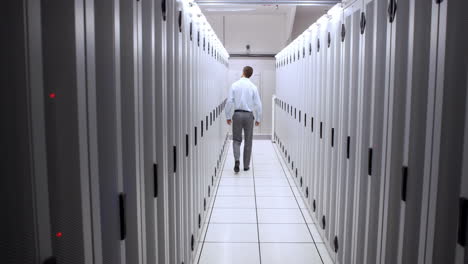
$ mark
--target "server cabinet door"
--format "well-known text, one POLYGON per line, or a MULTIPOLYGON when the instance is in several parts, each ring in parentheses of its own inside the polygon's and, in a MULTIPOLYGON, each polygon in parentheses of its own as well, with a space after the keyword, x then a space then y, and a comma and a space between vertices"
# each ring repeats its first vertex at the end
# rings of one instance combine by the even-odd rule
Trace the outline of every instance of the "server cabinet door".
POLYGON ((177 32, 175 1, 166 1, 167 15, 167 98, 167 140, 166 144, 168 144, 167 148, 168 160, 169 164, 168 169, 168 188, 169 226, 169 263, 179 263, 178 229, 178 212, 179 208, 177 202, 177 186, 175 174, 176 172, 176 139, 176 115, 177 109, 175 108, 176 92, 176 61, 175 40, 177 32))
POLYGON ((169 249, 171 245, 169 239, 170 232, 169 213, 172 208, 169 204, 169 157, 168 132, 168 111, 167 64, 168 60, 167 43, 167 29, 166 0, 155 0, 155 40, 155 63, 156 67, 155 80, 155 93, 154 104, 156 116, 155 130, 156 150, 155 187, 156 204, 157 218, 157 241, 158 245, 157 260, 159 264, 171 264, 170 260, 169 249))
POLYGON ((121 108, 122 150, 122 168, 125 199, 126 247, 126 257, 127 263, 143 263, 143 257, 146 251, 144 237, 146 234, 141 232, 144 230, 144 216, 142 210, 144 207, 143 173, 142 162, 144 158, 142 147, 142 107, 141 70, 141 32, 141 2, 121 0, 119 9, 120 57, 121 108))
POLYGON ((380 55, 385 53, 386 41, 387 1, 364 1, 362 20, 362 45, 361 56, 362 66, 360 75, 361 79, 359 101, 359 118, 357 138, 356 137, 358 158, 356 166, 355 205, 354 231, 353 238, 353 263, 362 263, 366 262, 373 263, 375 258, 368 259, 366 253, 375 254, 375 243, 369 243, 366 237, 370 233, 369 229, 375 229, 372 236, 374 242, 377 238, 375 233, 378 219, 378 210, 376 206, 379 202, 379 195, 374 191, 380 187, 380 159, 382 155, 382 141, 383 92, 385 72, 385 56, 380 55), (373 226, 368 223, 373 220, 373 226))
POLYGON ((328 14, 331 16, 330 25, 329 45, 330 51, 333 54, 331 58, 333 66, 330 69, 330 73, 333 77, 331 83, 333 92, 331 97, 332 107, 330 115, 330 134, 329 145, 331 149, 330 168, 330 197, 328 205, 329 209, 328 223, 329 223, 327 239, 332 250, 336 252, 339 247, 338 245, 338 241, 335 242, 336 232, 336 208, 338 196, 339 181, 338 168, 338 163, 341 156, 338 141, 339 117, 339 101, 341 94, 340 86, 341 74, 341 40, 342 10, 340 6, 334 13, 328 14))
MULTIPOLYGON (((468 152, 468 101, 468 97, 466 97, 465 104, 465 119, 463 151, 462 171, 462 175, 460 187, 460 191, 459 208, 460 208, 458 220, 458 233, 456 250, 455 263, 459 264, 468 263, 468 252, 466 252, 466 244, 463 242, 466 242, 466 226, 468 222, 466 211, 468 192, 468 152)), ((468 90, 468 79, 467 81, 467 92, 468 90)), ((468 70, 467 72, 467 79, 468 77, 468 70)))
MULTIPOLYGON (((156 189, 159 175, 157 170, 160 165, 157 161, 156 146, 156 124, 157 120, 156 113, 156 104, 157 89, 161 89, 162 84, 161 80, 164 64, 161 64, 161 52, 163 52, 162 40, 161 20, 160 3, 157 1, 141 1, 141 28, 139 31, 141 35, 141 50, 139 51, 142 66, 140 70, 142 95, 140 102, 142 111, 141 124, 140 126, 142 130, 141 151, 144 157, 141 159, 142 167, 142 185, 143 199, 142 210, 144 213, 141 220, 145 222, 143 231, 146 235, 146 239, 143 238, 146 243, 146 252, 143 257, 145 263, 157 263, 158 247, 163 246, 166 241, 159 241, 157 237, 159 232, 164 233, 160 226, 156 217, 164 212, 155 206, 156 202, 155 198, 159 196, 156 189)), ((165 253, 162 249, 160 252, 165 253)))
POLYGON ((182 116, 181 121, 181 139, 180 151, 182 166, 182 183, 183 187, 182 192, 184 195, 182 203, 184 215, 182 219, 183 223, 184 233, 182 240, 184 250, 184 254, 183 258, 185 262, 192 263, 191 250, 191 229, 192 215, 190 203, 191 197, 190 185, 191 183, 189 173, 190 175, 189 143, 189 131, 190 126, 188 117, 190 113, 188 109, 189 105, 188 98, 190 81, 189 68, 190 55, 188 51, 189 47, 189 21, 188 23, 190 8, 187 4, 183 4, 179 13, 179 31, 181 43, 181 53, 182 58, 181 73, 182 76, 181 81, 181 112, 182 116))
POLYGON ((310 30, 307 35, 305 46, 306 52, 306 65, 305 74, 306 78, 305 89, 305 99, 307 103, 304 109, 306 113, 304 117, 304 121, 305 143, 304 145, 306 150, 305 157, 305 171, 304 173, 306 190, 305 191, 307 200, 307 204, 308 208, 311 208, 313 197, 313 192, 314 188, 313 181, 313 174, 312 176, 313 164, 312 159, 313 155, 313 151, 311 150, 313 137, 312 128, 313 124, 312 121, 313 115, 312 104, 310 103, 313 99, 312 93, 313 93, 312 87, 313 78, 312 74, 314 67, 312 57, 312 41, 311 39, 312 35, 310 30))
POLYGON ((344 84, 346 88, 345 94, 345 103, 347 106, 344 110, 344 114, 343 118, 346 119, 344 127, 347 138, 347 157, 346 161, 343 165, 342 169, 346 179, 344 185, 342 207, 343 205, 343 221, 342 228, 343 250, 339 252, 339 263, 346 263, 351 261, 352 240, 354 192, 355 176, 355 165, 357 156, 356 147, 357 145, 356 140, 357 104, 357 94, 359 82, 359 65, 361 38, 362 8, 362 1, 357 1, 345 9, 344 14, 344 19, 347 32, 347 37, 345 41, 345 50, 344 54, 345 71, 344 84))
POLYGON ((386 18, 387 5, 386 1, 365 1, 364 5, 365 25, 363 36, 362 65, 362 89, 361 106, 362 112, 359 144, 360 160, 357 168, 359 183, 356 195, 356 215, 354 249, 354 263, 375 263, 376 245, 377 235, 380 181, 381 175, 382 140, 383 114, 384 105, 383 100, 385 81, 385 58, 386 40, 387 16, 386 18))
MULTIPOLYGON (((395 16, 395 21, 402 19, 407 21, 409 37, 405 46, 401 45, 397 52, 407 49, 407 56, 408 60, 405 95, 406 99, 404 125, 403 157, 403 161, 399 169, 401 184, 395 191, 395 195, 400 199, 400 222, 398 238, 397 263, 417 263, 418 247, 423 242, 418 240, 421 212, 422 183, 424 179, 424 158, 425 140, 423 136, 426 128, 427 94, 429 64, 430 24, 431 6, 424 1, 413 1, 409 3, 405 2, 398 3, 398 10, 395 16), (408 15, 407 19, 401 18, 408 15)), ((393 15, 390 13, 388 18, 390 22, 393 15)))
POLYGON ((97 128, 99 156, 99 178, 103 248, 102 249, 103 263, 126 263, 126 259, 122 259, 122 254, 125 249, 125 243, 120 231, 123 226, 120 219, 121 209, 119 203, 119 196, 123 191, 121 124, 120 120, 121 108, 120 98, 121 94, 119 63, 118 35, 117 22, 119 4, 113 0, 108 1, 99 1, 94 4, 95 13, 96 71, 97 128))
POLYGON ((5 78, 0 79, 3 94, 0 100, 2 127, 2 135, 0 144, 2 148, 0 191, 0 199, 3 203, 1 226, 2 241, 0 247, 2 262, 15 264, 32 263, 41 263, 52 257, 52 249, 51 240, 55 237, 51 233, 49 213, 46 150, 44 106, 44 102, 50 99, 44 91, 42 69, 41 14, 40 3, 33 1, 13 1, 4 3, 0 15, 3 19, 2 25, 8 35, 2 46, 2 56, 6 69, 5 78))
POLYGON ((100 249, 99 189, 97 163, 95 111, 94 46, 94 20, 93 7, 84 8, 84 1, 45 1, 41 3, 42 15, 44 82, 46 92, 51 100, 47 100, 46 107, 46 124, 47 154, 49 174, 49 192, 52 232, 57 234, 61 237, 53 240, 53 250, 58 262, 75 263, 89 263, 100 262, 100 249))
POLYGON ((384 144, 385 157, 383 159, 383 169, 384 175, 381 193, 383 199, 381 221, 382 229, 378 256, 378 261, 384 263, 396 263, 398 251, 398 235, 400 227, 401 185, 402 181, 401 177, 394 177, 394 175, 401 175, 403 160, 403 151, 405 124, 405 105, 407 104, 406 91, 408 64, 408 39, 409 9, 403 3, 399 3, 398 12, 396 17, 393 23, 388 23, 388 35, 387 39, 388 45, 388 56, 390 60, 388 64, 386 91, 385 98, 385 102, 388 106, 384 115, 384 129, 386 133, 384 144))
POLYGON ((325 134, 327 122, 327 112, 328 108, 327 101, 328 90, 327 83, 327 74, 328 66, 327 55, 328 51, 325 39, 327 34, 327 24, 325 21, 320 24, 317 39, 317 49, 318 61, 317 77, 318 83, 317 82, 318 97, 317 95, 318 103, 318 109, 317 116, 318 126, 317 141, 318 145, 316 150, 318 153, 318 170, 317 174, 318 178, 317 215, 320 224, 319 224, 322 234, 326 227, 326 210, 325 206, 327 197, 326 194, 326 184, 327 180, 326 169, 326 158, 328 150, 328 146, 325 142, 325 134))
POLYGON ((319 115, 318 117, 319 110, 318 106, 320 101, 319 96, 319 88, 318 79, 320 65, 319 64, 319 53, 315 47, 318 40, 318 30, 317 26, 313 26, 311 33, 312 53, 312 81, 311 85, 312 93, 312 108, 311 113, 312 119, 311 123, 313 136, 311 144, 312 156, 312 169, 311 173, 312 177, 313 192, 312 209, 314 213, 313 215, 315 218, 317 224, 319 221, 319 216, 317 208, 320 197, 318 167, 319 169, 319 154, 318 150, 319 146, 319 115))
POLYGON ((174 95, 173 104, 174 110, 173 114, 174 142, 173 156, 174 162, 174 173, 176 213, 175 215, 176 219, 177 239, 177 254, 176 263, 182 263, 184 254, 183 240, 185 236, 182 219, 184 214, 182 201, 185 194, 183 192, 183 168, 182 159, 183 147, 182 122, 182 102, 181 104, 182 95, 181 88, 183 75, 181 71, 182 67, 181 40, 181 34, 179 20, 182 10, 180 1, 171 1, 170 8, 171 15, 168 16, 173 25, 173 37, 174 57, 173 61, 174 65, 174 95))
POLYGON ((423 209, 420 239, 426 241, 425 245, 420 246, 420 256, 419 263, 454 263, 457 241, 459 206, 463 151, 462 145, 464 133, 464 115, 466 91, 466 76, 468 61, 466 47, 468 43, 465 35, 455 29, 467 26, 466 11, 467 1, 434 1, 432 5, 431 52, 428 106, 428 116, 426 130, 426 164, 425 171, 426 175, 423 192, 423 209))
MULTIPOLYGON (((335 25, 327 15, 327 26, 322 36, 323 49, 327 50, 325 58, 327 62, 326 73, 326 85, 325 116, 322 134, 323 140, 323 146, 325 150, 324 177, 325 175, 324 188, 324 195, 323 206, 324 210, 322 216, 322 224, 324 229, 323 233, 323 237, 329 241, 333 241, 333 239, 329 240, 330 232, 331 215, 332 209, 330 204, 332 197, 336 192, 332 189, 334 183, 333 172, 334 168, 333 159, 334 149, 332 145, 332 131, 334 126, 333 119, 334 110, 336 106, 334 103, 335 93, 335 88, 334 84, 335 76, 335 52, 331 45, 331 32, 335 30, 335 25)), ((332 249, 332 244, 326 242, 327 248, 332 249)))

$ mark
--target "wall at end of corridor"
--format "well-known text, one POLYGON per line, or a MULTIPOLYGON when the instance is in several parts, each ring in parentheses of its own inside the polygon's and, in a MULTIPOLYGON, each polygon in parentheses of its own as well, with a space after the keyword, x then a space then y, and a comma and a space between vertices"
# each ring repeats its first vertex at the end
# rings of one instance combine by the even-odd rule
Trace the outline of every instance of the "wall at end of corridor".
MULTIPOLYGON (((271 135, 272 115, 272 106, 271 99, 276 91, 276 79, 275 58, 230 58, 229 63, 229 83, 232 83, 239 79, 242 74, 242 70, 244 66, 251 66, 254 70, 254 74, 251 79, 253 83, 257 85, 262 102, 263 108, 263 120, 260 126, 254 128, 254 134, 259 135, 271 135)), ((226 97, 228 92, 226 91, 226 97)))

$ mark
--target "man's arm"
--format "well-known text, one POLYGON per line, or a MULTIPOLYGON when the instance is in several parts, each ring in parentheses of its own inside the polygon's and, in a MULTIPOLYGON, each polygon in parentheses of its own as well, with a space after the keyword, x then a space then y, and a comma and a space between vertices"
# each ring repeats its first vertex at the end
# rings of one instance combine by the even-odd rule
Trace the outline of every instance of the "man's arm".
POLYGON ((255 89, 254 96, 254 109, 255 125, 258 126, 259 126, 261 121, 262 121, 262 105, 260 97, 258 91, 258 89, 255 89))
POLYGON ((226 102, 225 113, 228 125, 231 125, 231 120, 233 115, 234 101, 234 90, 232 85, 229 90, 228 97, 226 102))

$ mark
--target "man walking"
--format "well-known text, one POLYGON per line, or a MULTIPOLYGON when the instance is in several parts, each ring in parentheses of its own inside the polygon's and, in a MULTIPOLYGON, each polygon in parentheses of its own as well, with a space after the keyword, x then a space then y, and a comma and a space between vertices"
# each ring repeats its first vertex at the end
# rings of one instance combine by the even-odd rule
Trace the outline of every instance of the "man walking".
POLYGON ((250 161, 252 149, 253 129, 254 121, 256 126, 260 125, 262 114, 262 106, 257 87, 249 79, 253 73, 253 69, 249 66, 245 66, 243 69, 243 74, 241 79, 232 84, 229 93, 226 106, 226 116, 228 126, 232 123, 233 143, 233 149, 235 161, 234 171, 239 173, 240 147, 242 140, 242 129, 244 132, 244 137, 245 141, 244 146, 243 161, 244 171, 248 171, 250 167, 250 161))

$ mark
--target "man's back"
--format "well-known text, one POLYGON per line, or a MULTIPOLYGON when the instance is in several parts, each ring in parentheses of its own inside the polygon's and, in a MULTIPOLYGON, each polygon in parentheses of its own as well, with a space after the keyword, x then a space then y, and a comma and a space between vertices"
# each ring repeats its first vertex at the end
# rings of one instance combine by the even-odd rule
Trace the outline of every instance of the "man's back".
POLYGON ((248 78, 242 77, 241 79, 233 83, 230 90, 228 100, 231 109, 228 109, 227 113, 228 112, 232 114, 234 110, 243 110, 253 112, 256 121, 261 121, 261 103, 257 88, 248 78))

